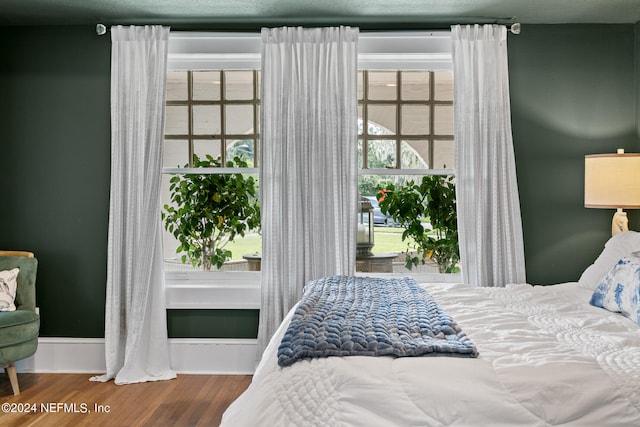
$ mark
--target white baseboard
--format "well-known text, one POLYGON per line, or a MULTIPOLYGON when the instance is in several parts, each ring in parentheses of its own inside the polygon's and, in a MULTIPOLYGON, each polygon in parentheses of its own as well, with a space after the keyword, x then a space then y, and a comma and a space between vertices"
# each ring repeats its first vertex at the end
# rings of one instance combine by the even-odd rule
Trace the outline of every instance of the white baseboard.
POLYGON ((177 373, 192 374, 254 374, 258 359, 257 350, 257 339, 193 339, 175 338, 169 340, 170 354, 172 367, 177 373))
MULTIPOLYGON (((179 339, 169 339, 170 357, 173 370, 180 374, 252 374, 255 369, 257 358, 257 339, 179 339)), ((16 363, 17 372, 53 373, 104 373, 106 369, 105 358, 105 347, 103 338, 62 338, 40 337, 37 352, 32 356, 16 363)))

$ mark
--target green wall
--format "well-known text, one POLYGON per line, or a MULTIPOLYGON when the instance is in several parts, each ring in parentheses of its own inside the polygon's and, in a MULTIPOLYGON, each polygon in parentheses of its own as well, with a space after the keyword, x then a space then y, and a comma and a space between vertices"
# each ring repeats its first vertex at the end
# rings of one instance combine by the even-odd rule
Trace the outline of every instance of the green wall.
MULTIPOLYGON (((538 26, 524 26, 521 35, 509 37, 508 42, 513 134, 524 231, 527 274, 527 282, 545 284, 576 280, 587 265, 593 261, 610 235, 612 210, 584 209, 584 154, 615 152, 618 147, 628 152, 638 152, 636 103, 637 99, 635 62, 637 57, 633 25, 542 25, 538 26)), ((635 211, 630 213, 631 229, 639 229, 635 211)))
MULTIPOLYGON (((39 257, 38 300, 42 317, 41 336, 74 337, 103 337, 109 192, 110 146, 109 89, 110 81, 110 38, 96 35, 93 27, 51 27, 0 27, 0 38, 5 41, 0 59, 0 158, 2 165, 2 184, 0 188, 0 248, 32 249, 39 257)), ((636 106, 640 103, 640 72, 639 25, 564 25, 552 26, 524 25, 521 35, 508 37, 509 48, 513 131, 523 219, 528 282, 549 284, 576 279, 585 266, 591 262, 609 236, 611 210, 584 209, 582 197, 584 154, 615 151, 619 146, 629 151, 640 151, 640 120, 636 106)), ((256 335, 257 311, 170 310, 167 320, 171 337, 250 337, 256 335)), ((639 229, 638 213, 632 212, 632 228, 639 229)))
POLYGON ((109 116, 110 42, 108 37, 98 38, 92 28, 54 27, 34 27, 30 28, 0 28, 0 39, 4 40, 0 66, 0 152, 3 176, 0 188, 0 199, 7 202, 0 210, 0 248, 33 250, 39 260, 37 299, 41 312, 41 336, 58 336, 99 337, 104 335, 104 313, 110 165, 110 120, 109 116))
POLYGON ((168 337, 195 338, 256 338, 258 330, 259 310, 201 310, 176 309, 168 311, 168 337))

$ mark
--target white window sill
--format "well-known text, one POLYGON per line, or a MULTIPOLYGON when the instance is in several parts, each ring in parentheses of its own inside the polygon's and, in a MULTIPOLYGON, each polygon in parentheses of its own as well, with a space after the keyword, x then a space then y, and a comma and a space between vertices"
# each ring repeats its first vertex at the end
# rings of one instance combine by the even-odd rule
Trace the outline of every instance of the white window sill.
POLYGON ((166 302, 168 309, 260 309, 260 272, 247 271, 235 272, 213 272, 195 271, 191 272, 165 272, 166 302))
MULTIPOLYGON (((261 292, 260 271, 222 272, 209 272, 196 271, 192 272, 165 272, 166 299, 167 309, 260 309, 261 292)), ((417 273, 408 274, 402 273, 357 273, 358 276, 384 277, 397 277, 412 276, 417 283, 460 283, 462 279, 461 274, 417 273)))

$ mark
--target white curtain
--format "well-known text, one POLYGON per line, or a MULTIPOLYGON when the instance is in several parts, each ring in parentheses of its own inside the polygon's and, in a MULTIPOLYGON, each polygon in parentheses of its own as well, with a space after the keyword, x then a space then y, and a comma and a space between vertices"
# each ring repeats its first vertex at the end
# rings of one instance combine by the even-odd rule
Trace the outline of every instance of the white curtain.
POLYGON ((503 286, 508 283, 520 283, 526 281, 522 228, 511 127, 506 30, 504 26, 490 25, 452 26, 453 59, 455 82, 454 94, 456 157, 456 181, 461 260, 464 282, 480 286, 503 286))
POLYGON ((262 297, 258 338, 260 354, 287 312, 301 296, 303 286, 309 280, 329 275, 351 274, 355 272, 357 191, 357 52, 358 28, 304 28, 262 29, 261 167, 262 251, 262 297))
POLYGON ((159 201, 163 134, 164 128, 165 82, 169 29, 160 26, 128 27, 112 27, 111 102, 112 153, 111 164, 110 218, 109 223, 105 339, 106 375, 91 378, 95 381, 115 380, 115 384, 122 384, 169 379, 177 376, 170 368, 166 321, 166 308, 162 264, 160 205, 159 201))

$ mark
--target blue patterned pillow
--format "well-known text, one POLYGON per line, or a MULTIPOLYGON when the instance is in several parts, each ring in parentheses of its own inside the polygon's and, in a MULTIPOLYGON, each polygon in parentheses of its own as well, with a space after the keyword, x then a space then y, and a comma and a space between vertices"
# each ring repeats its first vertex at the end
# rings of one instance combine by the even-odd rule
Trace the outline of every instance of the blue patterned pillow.
POLYGON ((601 307, 613 312, 619 312, 640 325, 640 253, 634 252, 630 256, 620 259, 611 269, 600 282, 597 286, 589 303, 597 307, 601 307))

